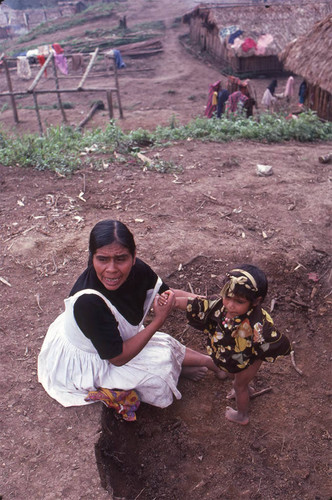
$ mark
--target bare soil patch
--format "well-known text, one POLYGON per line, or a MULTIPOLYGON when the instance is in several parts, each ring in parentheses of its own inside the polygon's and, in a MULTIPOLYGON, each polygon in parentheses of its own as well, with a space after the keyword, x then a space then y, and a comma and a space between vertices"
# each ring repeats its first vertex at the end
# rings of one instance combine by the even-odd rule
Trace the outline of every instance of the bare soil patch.
MULTIPOLYGON (((330 370, 328 327, 331 306, 329 165, 319 163, 318 157, 331 151, 332 143, 301 144, 293 142, 275 145, 244 142, 220 144, 185 141, 163 148, 144 151, 147 156, 157 155, 182 167, 182 173, 168 174, 142 170, 138 161, 126 164, 116 161, 100 172, 90 168, 63 179, 51 173, 0 166, 0 228, 1 240, 0 271, 3 396, 1 400, 3 438, 2 453, 2 496, 6 499, 97 499, 119 497, 129 500, 177 499, 283 499, 328 500, 332 494, 328 481, 330 370), (247 260, 263 267, 269 277, 270 287, 265 307, 270 310, 278 327, 289 335, 302 376, 295 370, 290 358, 262 368, 255 383, 258 389, 272 387, 271 391, 252 401, 250 425, 239 427, 223 419, 231 382, 221 382, 210 375, 198 383, 180 379, 182 398, 164 410, 141 405, 136 424, 115 420, 112 412, 99 404, 65 409, 49 398, 37 381, 36 360, 48 326, 59 313, 75 279, 86 265, 88 236, 96 221, 114 217, 126 223, 135 234, 139 256, 149 263, 169 285, 211 294, 218 292, 223 274, 229 267, 247 260), (256 163, 273 165, 273 175, 265 178, 256 175, 256 163)), ((152 70, 121 77, 125 119, 118 124, 125 129, 169 124, 173 114, 181 123, 203 113, 209 84, 220 78, 217 70, 189 54, 177 40, 183 28, 172 28, 172 20, 186 10, 184 2, 141 1, 129 2, 127 19, 167 19, 164 54, 130 64, 148 65, 152 70)), ((163 328, 187 345, 204 351, 204 337, 187 326, 183 313, 173 313, 163 328)), ((27 113, 17 132, 38 127, 32 112, 27 113)), ((104 126, 104 118, 99 113, 89 126, 104 126)), ((266 82, 258 81, 256 88, 264 89, 266 82)), ((8 113, 5 126, 12 127, 8 113)))

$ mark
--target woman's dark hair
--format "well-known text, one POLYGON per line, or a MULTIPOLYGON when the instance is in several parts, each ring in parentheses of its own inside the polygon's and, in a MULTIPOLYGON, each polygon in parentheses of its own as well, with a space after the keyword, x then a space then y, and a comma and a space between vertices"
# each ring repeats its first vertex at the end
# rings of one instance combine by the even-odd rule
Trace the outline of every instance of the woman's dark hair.
POLYGON ((273 95, 277 86, 277 80, 275 79, 273 80, 272 80, 268 87, 267 87, 270 91, 272 95, 273 95))
MULTIPOLYGON (((254 291, 245 287, 245 286, 237 284, 234 290, 234 294, 240 296, 247 298, 250 302, 254 302, 258 297, 262 297, 262 302, 266 296, 268 289, 268 283, 267 278, 265 274, 261 269, 256 266, 249 264, 243 264, 236 267, 239 269, 245 271, 253 277, 256 282, 257 287, 257 291, 254 291)), ((241 271, 235 271, 229 273, 233 276, 241 276, 241 271)))
POLYGON ((89 242, 89 258, 88 265, 91 265, 93 256, 98 249, 104 246, 109 245, 115 242, 118 243, 129 250, 130 254, 134 257, 135 255, 136 247, 133 235, 129 230, 126 225, 116 220, 103 220, 96 224, 91 231, 89 242))

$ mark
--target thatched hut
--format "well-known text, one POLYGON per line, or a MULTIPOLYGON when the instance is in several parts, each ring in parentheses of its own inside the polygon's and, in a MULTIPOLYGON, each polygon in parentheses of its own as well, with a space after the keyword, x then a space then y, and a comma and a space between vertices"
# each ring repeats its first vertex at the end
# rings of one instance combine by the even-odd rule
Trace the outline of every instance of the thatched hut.
POLYGON ((315 24, 313 28, 304 36, 299 37, 291 42, 282 53, 280 57, 285 67, 294 73, 303 77, 307 85, 307 90, 304 105, 317 112, 319 117, 332 121, 332 13, 323 20, 315 24))
POLYGON ((316 2, 296 3, 273 3, 268 6, 263 4, 253 5, 200 5, 183 16, 183 23, 189 24, 189 35, 191 43, 209 54, 215 62, 216 66, 226 72, 242 77, 246 74, 267 76, 283 71, 283 65, 278 56, 288 43, 294 38, 306 33, 316 21, 323 19, 331 10, 330 2, 318 0, 316 2))

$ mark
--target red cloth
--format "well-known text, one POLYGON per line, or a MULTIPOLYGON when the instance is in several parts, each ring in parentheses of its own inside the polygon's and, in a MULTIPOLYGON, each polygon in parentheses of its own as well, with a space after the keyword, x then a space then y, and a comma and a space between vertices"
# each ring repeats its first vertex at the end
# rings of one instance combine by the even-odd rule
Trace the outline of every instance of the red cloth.
POLYGON ((251 49, 253 48, 255 49, 257 48, 257 44, 256 43, 253 39, 249 38, 246 38, 241 46, 241 50, 242 48, 243 52, 247 52, 251 49))
POLYGON ((57 54, 62 54, 64 51, 60 45, 61 44, 56 43, 55 42, 52 46, 56 53, 57 54))
MULTIPOLYGON (((41 67, 43 66, 46 60, 45 56, 43 55, 37 55, 37 58, 39 63, 41 67)), ((46 78, 47 76, 47 71, 45 68, 44 75, 46 78)))

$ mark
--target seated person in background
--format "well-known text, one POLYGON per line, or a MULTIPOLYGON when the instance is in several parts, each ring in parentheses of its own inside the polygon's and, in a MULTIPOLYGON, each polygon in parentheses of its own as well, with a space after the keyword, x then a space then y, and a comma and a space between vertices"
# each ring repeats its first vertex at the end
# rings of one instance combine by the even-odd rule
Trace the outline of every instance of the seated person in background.
POLYGON ((239 87, 239 90, 234 92, 230 95, 226 104, 226 109, 227 113, 237 113, 244 109, 247 117, 252 116, 253 114, 253 107, 256 102, 250 95, 249 92, 248 87, 246 83, 242 83, 239 87))

